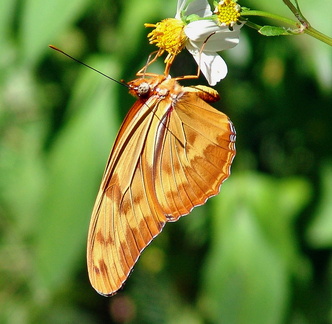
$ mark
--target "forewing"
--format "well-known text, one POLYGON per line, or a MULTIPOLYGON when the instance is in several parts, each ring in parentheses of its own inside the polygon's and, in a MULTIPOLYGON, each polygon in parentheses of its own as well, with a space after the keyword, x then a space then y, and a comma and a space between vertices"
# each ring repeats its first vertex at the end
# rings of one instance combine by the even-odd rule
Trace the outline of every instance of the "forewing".
POLYGON ((165 218, 160 209, 150 202, 148 191, 152 189, 147 188, 144 173, 148 163, 144 159, 143 152, 146 147, 147 138, 152 135, 150 129, 156 117, 150 110, 157 107, 157 97, 151 97, 145 103, 138 101, 129 112, 121 128, 107 163, 103 178, 93 211, 88 236, 87 259, 90 282, 99 293, 105 295, 112 295, 122 286, 142 251, 161 230, 165 222, 165 218))

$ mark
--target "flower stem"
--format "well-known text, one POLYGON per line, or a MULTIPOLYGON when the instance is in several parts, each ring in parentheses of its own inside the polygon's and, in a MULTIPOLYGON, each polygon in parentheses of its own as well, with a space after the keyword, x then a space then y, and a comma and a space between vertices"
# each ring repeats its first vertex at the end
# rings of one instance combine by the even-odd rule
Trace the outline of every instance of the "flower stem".
POLYGON ((302 25, 310 25, 308 21, 304 16, 301 11, 299 7, 298 1, 296 0, 295 0, 296 6, 296 7, 292 4, 290 0, 283 0, 284 4, 285 3, 302 25))
POLYGON ((291 26, 298 27, 298 22, 295 21, 285 17, 267 12, 256 10, 245 10, 247 11, 243 11, 241 14, 242 17, 251 16, 255 16, 264 17, 276 20, 287 24, 291 26))
POLYGON ((304 33, 305 33, 327 44, 331 46, 332 46, 332 38, 325 35, 309 25, 304 31, 304 33))
POLYGON ((275 20, 288 25, 294 28, 292 31, 295 34, 300 34, 305 33, 331 46, 332 46, 332 38, 320 32, 311 26, 310 24, 304 17, 298 8, 297 8, 287 0, 283 0, 291 10, 298 19, 300 21, 295 21, 291 19, 278 15, 267 12, 256 10, 246 10, 241 13, 242 18, 243 17, 256 16, 268 18, 275 20))

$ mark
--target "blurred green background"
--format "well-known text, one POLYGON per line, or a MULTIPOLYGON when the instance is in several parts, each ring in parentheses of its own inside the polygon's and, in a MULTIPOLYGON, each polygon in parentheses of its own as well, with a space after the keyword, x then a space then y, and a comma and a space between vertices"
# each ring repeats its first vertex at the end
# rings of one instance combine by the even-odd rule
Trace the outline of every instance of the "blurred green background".
MULTIPOLYGON (((214 105, 225 112, 233 121, 238 133, 237 154, 229 180, 223 185, 220 194, 176 223, 168 224, 161 235, 146 249, 122 291, 112 298, 101 297, 91 288, 87 277, 85 256, 87 231, 91 211, 108 154, 121 121, 134 101, 125 88, 49 49, 47 44, 53 44, 116 79, 132 80, 155 48, 147 43, 145 22, 153 23, 175 14, 176 1, 148 0, 139 1, 129 0, 45 0, 0 1, 0 305, 0 323, 172 323, 279 324, 332 323, 332 257, 332 48, 306 36, 266 38, 246 27, 242 29, 240 45, 222 54, 229 67, 229 75, 216 87, 223 99, 214 105)), ((332 36, 332 1, 299 0, 304 14, 317 29, 332 36)), ((282 1, 248 0, 239 3, 244 6, 288 16, 292 15, 282 1)), ((197 71, 193 59, 185 52, 174 62, 173 75, 191 74, 197 71)), ((155 72, 163 72, 163 65, 161 61, 153 66, 155 72)), ((207 84, 202 78, 182 84, 207 84)))

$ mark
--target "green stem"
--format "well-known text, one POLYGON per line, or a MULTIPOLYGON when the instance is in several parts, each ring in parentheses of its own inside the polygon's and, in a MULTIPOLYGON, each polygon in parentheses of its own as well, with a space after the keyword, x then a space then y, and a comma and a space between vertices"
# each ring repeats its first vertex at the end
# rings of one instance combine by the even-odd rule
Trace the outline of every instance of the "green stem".
POLYGON ((292 4, 290 0, 283 0, 284 4, 285 3, 302 25, 310 25, 308 21, 304 16, 301 11, 297 0, 295 0, 296 6, 296 7, 292 4))
POLYGON ((295 21, 284 17, 279 15, 274 14, 267 12, 256 10, 249 10, 247 11, 243 11, 241 14, 242 17, 251 16, 258 16, 273 19, 287 24, 291 26, 298 27, 298 22, 295 21))
POLYGON ((331 46, 332 46, 332 38, 327 36, 324 34, 320 32, 314 28, 310 26, 304 30, 304 34, 305 33, 327 44, 331 46))
MULTIPOLYGON (((297 21, 292 20, 278 15, 262 11, 256 10, 246 10, 241 13, 242 18, 243 17, 256 16, 268 18, 275 20, 288 25, 294 28, 294 34, 300 34, 305 33, 331 46, 332 46, 332 38, 320 32, 314 28, 310 26, 309 22, 305 19, 301 13, 296 17, 300 19, 301 24, 297 21)), ((295 7, 293 9, 297 10, 295 7)))
POLYGON ((246 23, 246 26, 256 30, 259 31, 263 26, 257 24, 248 20, 246 23))

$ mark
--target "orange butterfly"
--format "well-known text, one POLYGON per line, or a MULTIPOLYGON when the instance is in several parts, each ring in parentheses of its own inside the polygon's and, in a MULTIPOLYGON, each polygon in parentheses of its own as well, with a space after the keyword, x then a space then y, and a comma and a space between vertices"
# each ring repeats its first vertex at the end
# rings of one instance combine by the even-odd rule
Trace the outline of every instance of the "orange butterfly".
POLYGON ((89 230, 87 249, 87 262, 90 281, 95 290, 102 295, 111 296, 121 288, 129 275, 143 250, 162 230, 166 222, 178 220, 182 216, 187 214, 196 206, 204 204, 208 198, 217 194, 221 184, 230 176, 230 167, 235 155, 235 129, 227 116, 213 108, 209 103, 219 100, 219 95, 214 89, 203 86, 182 87, 177 81, 189 77, 175 78, 150 74, 148 78, 139 78, 128 83, 129 92, 138 98, 124 120, 109 156, 92 214, 89 230))
MULTIPOLYGON (((204 204, 208 198, 217 194, 221 184, 230 176, 230 168, 235 155, 235 144, 236 134, 232 123, 226 115, 211 107, 208 103, 220 100, 219 94, 212 87, 200 86, 182 87, 177 81, 183 79, 198 78, 199 68, 197 75, 169 78, 169 71, 174 58, 168 59, 163 76, 145 73, 147 67, 161 55, 163 51, 157 51, 155 57, 150 61, 151 53, 147 65, 136 74, 150 77, 140 78, 128 83, 129 92, 139 98, 128 113, 119 131, 107 163, 92 214, 88 235, 87 254, 88 271, 91 284, 101 295, 110 296, 115 294, 123 285, 144 248, 160 233, 166 222, 177 220, 191 211, 193 207, 204 204)), ((123 83, 113 79, 90 66, 78 60, 54 46, 48 45, 53 49, 105 76, 123 85, 123 83)))

